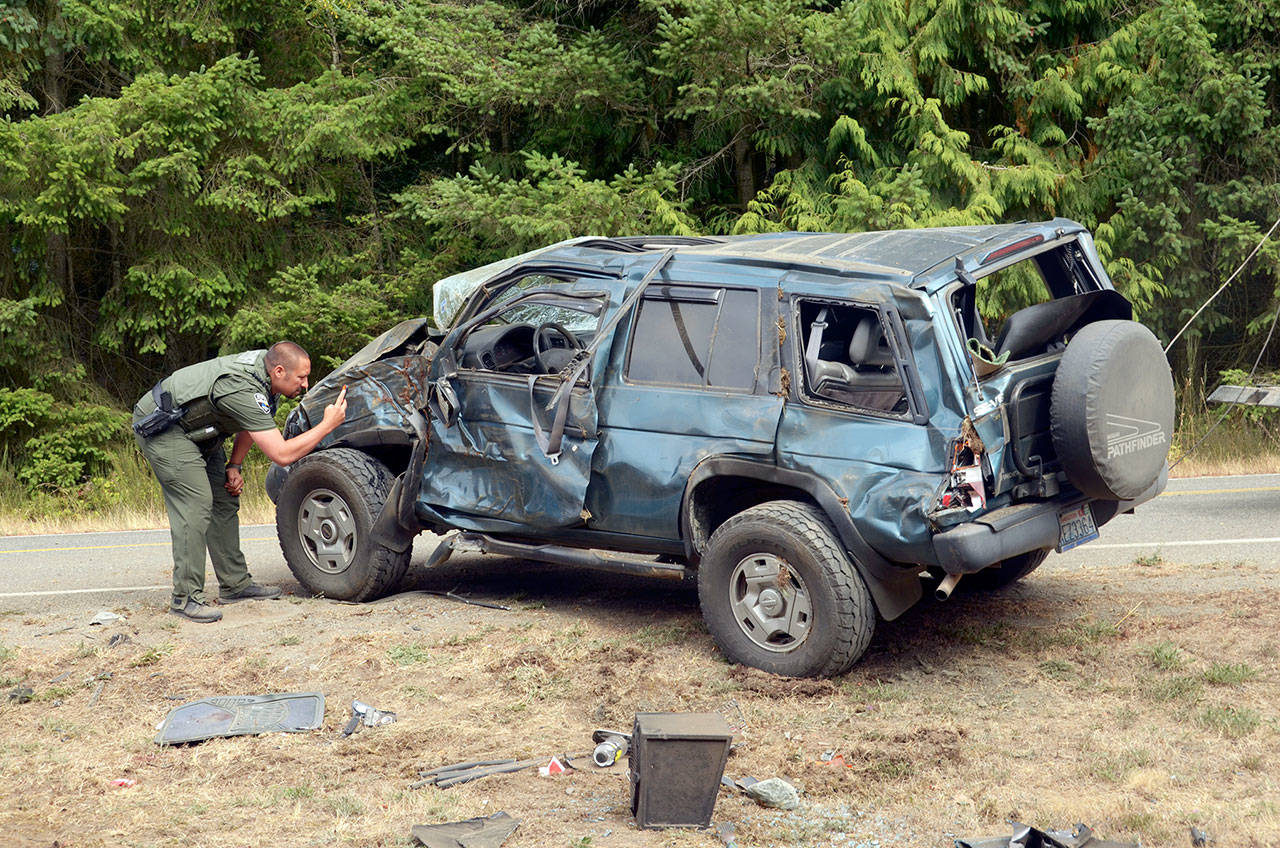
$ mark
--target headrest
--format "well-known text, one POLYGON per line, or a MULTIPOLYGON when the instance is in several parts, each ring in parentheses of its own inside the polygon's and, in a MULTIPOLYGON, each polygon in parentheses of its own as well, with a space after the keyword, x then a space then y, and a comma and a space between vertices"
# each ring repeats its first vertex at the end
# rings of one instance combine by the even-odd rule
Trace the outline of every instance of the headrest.
POLYGON ((848 349, 849 359, 855 366, 888 366, 893 364, 892 353, 877 315, 869 314, 861 318, 853 331, 848 349))

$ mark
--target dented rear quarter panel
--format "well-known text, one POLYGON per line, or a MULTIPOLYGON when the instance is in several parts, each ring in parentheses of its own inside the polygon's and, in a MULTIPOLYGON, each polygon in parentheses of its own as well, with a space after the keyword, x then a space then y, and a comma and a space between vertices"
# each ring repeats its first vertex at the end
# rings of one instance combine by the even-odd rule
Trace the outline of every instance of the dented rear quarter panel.
MULTIPOLYGON (((965 415, 958 363, 948 337, 947 317, 924 292, 867 281, 845 281, 831 296, 865 305, 896 308, 901 318, 925 405, 926 422, 856 410, 806 399, 800 379, 794 378, 778 434, 777 459, 779 467, 805 472, 827 481, 842 499, 856 527, 867 542, 889 561, 933 564, 932 526, 927 515, 949 469, 950 449, 965 415)), ((795 326, 798 309, 791 308, 792 329, 784 349, 784 359, 798 376, 803 367, 799 328, 795 326)), ((802 276, 786 285, 788 296, 814 297, 822 288, 802 276)))

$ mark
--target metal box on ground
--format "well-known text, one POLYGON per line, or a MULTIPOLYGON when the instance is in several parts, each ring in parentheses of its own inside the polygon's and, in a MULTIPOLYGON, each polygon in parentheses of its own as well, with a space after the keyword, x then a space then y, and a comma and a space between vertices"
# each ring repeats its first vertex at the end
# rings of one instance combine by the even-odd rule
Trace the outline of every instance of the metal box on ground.
POLYGON ((636 713, 630 753, 630 778, 632 785, 631 809, 639 828, 681 827, 704 827, 709 826, 733 733, 720 713, 636 713))

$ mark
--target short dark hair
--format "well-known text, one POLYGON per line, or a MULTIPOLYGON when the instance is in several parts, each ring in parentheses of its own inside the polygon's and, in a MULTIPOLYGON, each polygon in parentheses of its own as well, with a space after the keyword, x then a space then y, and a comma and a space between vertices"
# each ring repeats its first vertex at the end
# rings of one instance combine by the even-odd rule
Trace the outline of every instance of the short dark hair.
POLYGON ((287 371, 293 371, 303 360, 310 361, 308 353, 299 345, 290 341, 278 341, 268 350, 265 360, 265 365, 268 371, 272 370, 278 365, 284 366, 287 371))

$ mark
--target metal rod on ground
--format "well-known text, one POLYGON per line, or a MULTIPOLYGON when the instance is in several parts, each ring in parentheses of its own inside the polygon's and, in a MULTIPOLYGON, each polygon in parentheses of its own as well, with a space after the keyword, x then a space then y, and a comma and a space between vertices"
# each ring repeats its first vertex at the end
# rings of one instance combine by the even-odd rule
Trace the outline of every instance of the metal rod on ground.
POLYGON ((426 777, 443 773, 484 766, 489 766, 515 763, 516 759, 502 759, 498 760, 471 761, 444 766, 429 770, 419 772, 419 777, 426 777))
MULTIPOLYGON (((426 785, 433 784, 440 788, 447 788, 481 778, 499 774, 511 773, 540 765, 548 761, 553 755, 524 760, 479 761, 472 763, 462 763, 442 767, 419 773, 423 779, 410 784, 410 788, 419 788, 426 785)), ((567 760, 590 756, 591 751, 558 755, 567 760)))
POLYGON ((494 766, 457 773, 451 773, 438 777, 435 783, 439 788, 447 788, 481 778, 493 775, 515 772, 539 765, 546 760, 539 759, 520 761, 504 765, 494 766))

